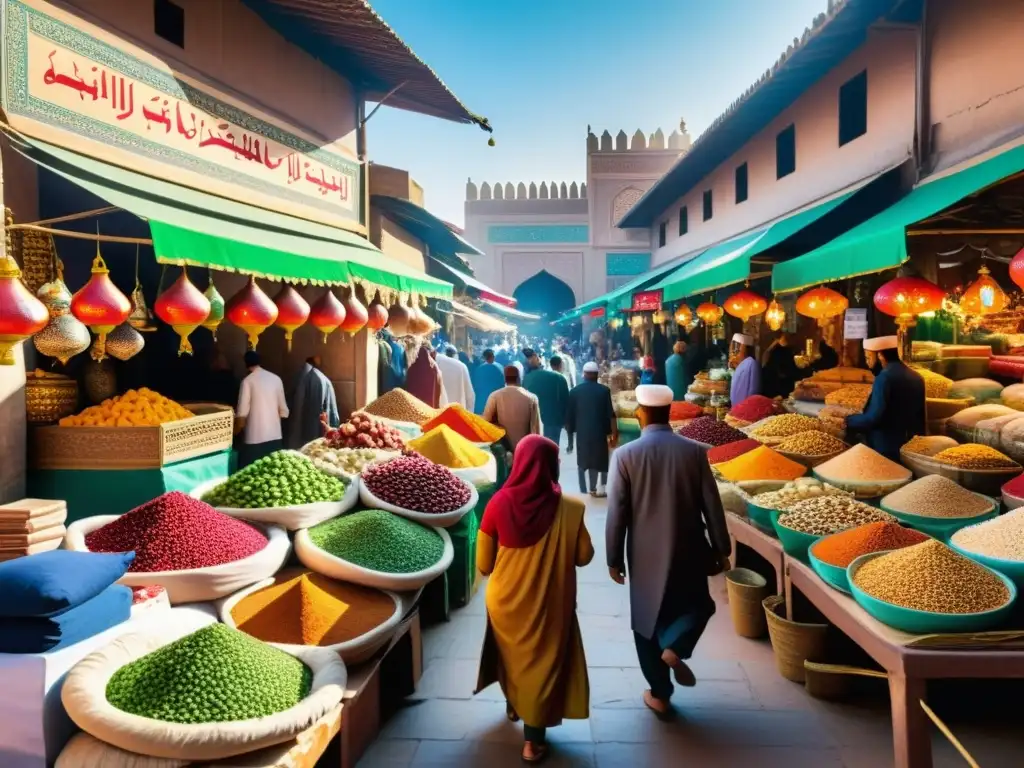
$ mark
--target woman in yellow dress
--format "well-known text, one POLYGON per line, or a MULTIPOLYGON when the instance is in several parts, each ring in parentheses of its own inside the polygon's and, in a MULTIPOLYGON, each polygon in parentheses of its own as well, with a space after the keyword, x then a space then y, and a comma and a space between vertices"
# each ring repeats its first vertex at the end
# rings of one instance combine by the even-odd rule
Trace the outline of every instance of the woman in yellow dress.
POLYGON ((529 435, 518 444, 511 473, 504 487, 492 498, 483 515, 477 541, 477 568, 490 578, 486 587, 487 625, 478 681, 477 693, 497 681, 506 696, 509 720, 524 722, 523 761, 536 764, 548 756, 544 729, 559 725, 563 719, 585 719, 589 717, 589 684, 581 635, 576 615, 577 580, 576 568, 589 564, 595 552, 584 522, 584 503, 564 497, 558 484, 558 446, 540 435, 529 435))

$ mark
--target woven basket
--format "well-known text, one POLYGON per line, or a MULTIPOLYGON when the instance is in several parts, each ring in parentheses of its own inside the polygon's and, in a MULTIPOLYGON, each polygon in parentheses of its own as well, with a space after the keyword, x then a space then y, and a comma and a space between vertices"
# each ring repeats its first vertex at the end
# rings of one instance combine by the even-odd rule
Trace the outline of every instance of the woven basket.
POLYGON ((769 590, 766 579, 754 571, 743 568, 737 568, 727 572, 725 576, 730 610, 735 631, 741 637, 756 639, 763 637, 768 630, 762 602, 768 596, 769 590))
POLYGON ((880 671, 843 665, 824 664, 805 660, 804 666, 805 672, 805 684, 808 694, 815 698, 830 701, 838 701, 846 697, 850 689, 851 678, 856 676, 883 679, 887 679, 887 674, 880 671))
POLYGON ((762 603, 777 667, 781 675, 789 681, 805 683, 804 661, 821 661, 825 653, 828 625, 801 623, 788 620, 779 613, 785 609, 785 597, 781 595, 766 597, 762 603))
POLYGON ((25 388, 27 421, 31 424, 42 424, 53 423, 64 417, 76 413, 78 401, 78 383, 73 379, 57 374, 50 374, 40 371, 27 374, 25 388))

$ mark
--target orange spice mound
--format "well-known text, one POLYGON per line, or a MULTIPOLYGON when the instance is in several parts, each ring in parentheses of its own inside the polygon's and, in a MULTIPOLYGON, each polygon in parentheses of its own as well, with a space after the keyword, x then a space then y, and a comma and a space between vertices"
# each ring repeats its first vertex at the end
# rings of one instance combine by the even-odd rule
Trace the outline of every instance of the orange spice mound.
POLYGON ((440 414, 420 425, 424 434, 441 425, 447 426, 463 437, 475 443, 493 443, 501 439, 505 434, 505 430, 490 423, 481 417, 467 410, 458 403, 447 406, 440 414))

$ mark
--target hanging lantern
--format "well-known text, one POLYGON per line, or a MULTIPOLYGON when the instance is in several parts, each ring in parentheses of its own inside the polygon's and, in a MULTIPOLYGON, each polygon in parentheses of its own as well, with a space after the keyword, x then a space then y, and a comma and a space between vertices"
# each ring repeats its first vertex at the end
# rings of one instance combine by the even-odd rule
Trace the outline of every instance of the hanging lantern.
POLYGON ((389 314, 387 308, 380 302, 379 298, 375 298, 368 308, 368 316, 367 327, 373 332, 377 332, 386 326, 389 321, 389 314))
POLYGON ((0 258, 0 365, 15 365, 13 346, 47 327, 49 319, 49 313, 45 305, 30 292, 21 281, 21 271, 14 259, 7 254, 0 258))
POLYGON ((724 309, 732 316, 739 318, 745 323, 749 321, 751 317, 758 315, 766 311, 767 307, 767 302, 764 298, 750 290, 748 280, 743 289, 729 297, 724 304, 724 309))
POLYGON ((285 330, 286 350, 291 351, 294 331, 305 323, 309 317, 311 310, 309 305, 293 286, 286 284, 276 296, 274 302, 277 307, 278 313, 275 325, 285 330))
POLYGON ((710 327, 716 325, 721 321, 724 313, 722 307, 712 302, 706 302, 699 305, 696 310, 697 317, 710 327))
POLYGON ((368 319, 368 313, 366 307, 361 303, 356 295, 355 285, 349 287, 347 295, 342 303, 345 310, 345 317, 340 326, 340 329, 352 336, 366 326, 368 319))
POLYGON ((114 285, 110 278, 108 269, 102 257, 97 242, 97 251, 92 266, 90 280, 72 297, 71 312, 97 336, 91 354, 95 360, 100 361, 105 358, 106 335, 127 319, 132 312, 132 305, 128 298, 114 285))
POLYGON ((639 314, 633 314, 630 318, 629 323, 631 328, 635 331, 641 329, 644 325, 644 318, 639 314))
POLYGON ((193 351, 189 338, 190 334, 206 320, 210 313, 210 302, 188 278, 187 271, 183 268, 182 273, 176 281, 156 299, 154 308, 157 315, 163 322, 171 326, 181 339, 177 355, 187 354, 191 355, 193 351))
POLYGON ((618 317, 612 317, 608 322, 609 327, 613 330, 616 330, 622 327, 623 322, 622 318, 618 317))
POLYGON ((142 335, 128 321, 118 326, 106 337, 105 352, 110 356, 123 362, 130 359, 143 350, 145 341, 142 335))
POLYGON ((899 276, 880 287, 876 292, 873 299, 875 306, 881 311, 896 318, 898 328, 899 352, 901 359, 910 359, 911 347, 909 329, 916 325, 916 316, 940 309, 945 296, 944 292, 936 285, 922 278, 915 276, 899 276))
POLYGON ((657 325, 664 325, 667 321, 667 315, 660 309, 654 313, 652 317, 652 322, 657 325))
POLYGON ((215 341, 218 328, 225 316, 225 302, 223 298, 216 288, 211 271, 208 288, 204 291, 204 295, 210 304, 210 311, 206 319, 202 324, 203 327, 211 332, 215 341))
POLYGON ((326 344, 329 334, 336 330, 344 321, 346 317, 346 309, 334 294, 332 289, 328 288, 324 295, 312 306, 309 316, 309 322, 322 333, 323 340, 326 344))
POLYGON ((674 319, 677 324, 681 326, 688 327, 693 321, 693 313, 689 306, 684 303, 677 308, 674 315, 674 319))
POLYGON ((435 326, 433 320, 422 311, 415 300, 411 300, 410 313, 409 331, 412 335, 421 336, 425 335, 431 332, 435 326))
POLYGON ((72 295, 60 276, 55 280, 41 286, 37 293, 38 297, 48 309, 50 320, 44 329, 33 336, 33 342, 37 350, 42 354, 59 360, 65 366, 70 358, 87 350, 92 342, 88 328, 70 313, 72 295))
POLYGON ((844 313, 849 305, 848 299, 838 292, 827 287, 822 286, 810 290, 798 297, 796 304, 796 310, 799 314, 817 320, 820 326, 826 325, 830 319, 844 313))
POLYGON ((278 311, 276 305, 257 284, 254 277, 250 277, 249 281, 245 287, 233 296, 226 304, 225 313, 226 319, 246 332, 250 348, 255 349, 261 333, 276 321, 278 311))
POLYGON ((141 283, 137 281, 130 299, 133 307, 132 311, 129 317, 128 321, 135 330, 142 332, 152 332, 158 330, 154 324, 152 315, 147 305, 141 283))
POLYGON ((782 306, 774 298, 765 311, 765 322, 772 331, 778 331, 784 324, 786 317, 786 313, 782 306))
POLYGON ((404 306, 399 299, 392 306, 388 308, 388 327, 395 336, 403 336, 409 334, 409 325, 411 318, 411 314, 408 308, 404 306))
POLYGON ((960 306, 966 314, 985 315, 1003 311, 1010 303, 1009 297, 992 277, 987 267, 983 263, 978 272, 978 279, 966 289, 960 301, 960 306))

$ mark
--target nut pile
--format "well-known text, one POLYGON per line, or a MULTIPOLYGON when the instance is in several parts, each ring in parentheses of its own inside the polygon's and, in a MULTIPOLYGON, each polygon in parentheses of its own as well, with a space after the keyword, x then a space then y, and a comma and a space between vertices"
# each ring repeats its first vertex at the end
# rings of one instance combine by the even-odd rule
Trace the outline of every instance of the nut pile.
POLYGON ((439 562, 444 553, 444 541, 436 531, 415 522, 383 510, 361 510, 351 514, 329 520, 310 529, 309 534, 313 544, 331 555, 372 571, 397 574, 412 573, 428 569, 439 562))
POLYGON ((703 416, 695 419, 685 426, 678 430, 677 434, 687 438, 713 446, 720 446, 746 439, 747 435, 723 422, 719 422, 712 416, 703 416))
POLYGON ((794 505, 805 500, 825 496, 840 496, 850 498, 851 494, 823 483, 814 478, 802 477, 786 484, 782 489, 759 494, 753 497, 753 501, 756 505, 766 509, 785 511, 792 509, 794 505))
POLYGON ((808 430, 789 437, 774 446, 777 451, 804 456, 821 456, 846 450, 847 446, 843 441, 827 433, 815 430, 808 430))
POLYGON ((1024 562, 1024 509, 1016 509, 1004 515, 959 530, 951 538, 952 543, 967 552, 999 559, 1024 562))
POLYGON ((373 419, 365 413, 356 411, 347 421, 335 429, 327 429, 323 437, 331 448, 359 448, 401 451, 405 446, 404 436, 400 430, 383 422, 373 419))
POLYGON ((910 453, 931 457, 945 449, 952 447, 956 447, 957 443, 953 438, 937 435, 931 436, 916 436, 902 446, 901 450, 910 453))
POLYGON ((863 411, 871 394, 872 384, 850 384, 825 396, 825 405, 848 408, 858 412, 863 411))
POLYGON ((393 420, 420 424, 437 415, 438 411, 401 388, 396 388, 384 394, 365 407, 365 412, 374 416, 393 420))
POLYGON ((1004 606, 1010 598, 1009 590, 1000 578, 986 568, 955 552, 935 539, 879 556, 858 567, 852 582, 868 595, 884 602, 910 609, 947 614, 972 614, 993 610, 1004 606))
POLYGON ((810 430, 823 430, 824 426, 820 421, 814 418, 798 414, 782 414, 771 419, 753 431, 752 436, 758 438, 767 438, 772 439, 789 437, 810 430))
POLYGON ((433 514, 444 514, 463 507, 470 501, 471 489, 447 468, 434 463, 418 455, 406 455, 365 469, 361 476, 367 488, 377 499, 404 509, 433 514))
POLYGON ((202 500, 216 507, 253 509, 272 508, 321 502, 341 501, 345 493, 345 485, 340 479, 326 474, 317 469, 307 457, 295 451, 277 451, 253 463, 233 475, 226 481, 204 494, 202 500))
POLYGON ((813 535, 823 536, 873 522, 896 522, 895 518, 887 513, 846 496, 834 495, 826 495, 801 501, 793 505, 789 511, 779 516, 779 524, 789 529, 813 535))
POLYGON ((382 451, 378 449, 331 448, 325 439, 321 438, 303 447, 302 452, 309 457, 315 466, 322 471, 331 474, 340 474, 350 477, 360 474, 364 468, 370 464, 396 457, 399 453, 395 452, 382 451))
POLYGON ((969 518, 992 511, 993 505, 989 499, 965 489, 952 480, 939 475, 927 475, 884 497, 881 502, 885 507, 896 512, 935 518, 969 518))
POLYGON ((934 455, 934 459, 939 462, 963 469, 974 470, 997 469, 1010 469, 1018 467, 1017 463, 999 451, 989 446, 974 443, 970 443, 952 448, 948 448, 934 455))

